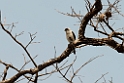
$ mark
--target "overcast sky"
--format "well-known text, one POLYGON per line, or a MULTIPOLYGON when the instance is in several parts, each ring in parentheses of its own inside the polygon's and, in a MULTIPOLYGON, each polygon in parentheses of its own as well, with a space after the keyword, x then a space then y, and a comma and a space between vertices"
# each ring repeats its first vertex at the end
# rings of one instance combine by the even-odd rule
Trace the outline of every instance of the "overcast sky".
MULTIPOLYGON (((37 64, 40 64, 54 57, 55 53, 54 46, 56 50, 56 56, 59 56, 66 48, 68 44, 67 39, 66 41, 65 33, 64 31, 65 27, 70 27, 75 33, 77 37, 77 35, 79 27, 79 19, 66 16, 65 16, 57 12, 56 10, 67 13, 71 13, 71 9, 70 7, 72 6, 76 12, 82 11, 81 12, 81 14, 84 15, 86 14, 85 4, 83 0, 51 0, 53 1, 47 0, 1 0, 0 5, 0 9, 2 13, 2 22, 6 18, 5 24, 8 24, 15 23, 15 26, 12 32, 14 36, 15 35, 18 34, 24 31, 22 35, 17 37, 17 38, 23 45, 27 45, 27 44, 30 40, 29 32, 33 33, 37 32, 34 42, 42 42, 39 44, 31 44, 28 48, 28 50, 32 56, 38 55, 38 56, 35 60, 37 64)), ((75 71, 77 69, 83 64, 91 58, 92 58, 99 55, 104 55, 85 66, 77 75, 81 75, 81 80, 82 78, 83 83, 93 83, 104 74, 108 72, 108 74, 104 76, 107 82, 109 83, 108 80, 111 80, 111 76, 113 79, 113 83, 124 83, 124 54, 117 53, 116 51, 107 46, 95 47, 91 46, 87 46, 79 49, 75 49, 77 50, 77 55, 76 53, 77 59, 75 65, 74 63, 74 67, 75 71)), ((0 31, 0 41, 1 39, 0 48, 0 60, 4 61, 13 65, 17 67, 17 68, 21 68, 24 63, 24 59, 23 55, 25 55, 27 61, 29 59, 24 50, 17 44, 12 40, 10 36, 7 35, 1 28, 0 31)), ((124 18, 115 14, 110 22, 111 24, 116 23, 112 26, 116 29, 124 27, 123 26, 124 18)), ((57 83, 57 82, 61 83, 65 83, 65 81, 61 78, 61 75, 56 73, 51 76, 47 79, 43 81, 39 81, 39 83, 50 83, 51 81, 57 83)), ((93 28, 88 26, 86 32, 86 36, 89 37, 98 37, 98 33, 93 33, 93 28)), ((72 62, 74 60, 75 56, 76 55, 71 54, 67 59, 62 62, 64 62, 68 60, 68 64, 72 62)), ((7 78, 13 76, 13 72, 15 74, 18 73, 14 71, 10 69, 9 69, 7 78)), ((35 66, 31 63, 30 63, 23 69, 32 68, 35 66)), ((0 64, 0 72, 4 72, 3 71, 5 67, 4 66, 0 64)), ((79 79, 75 78, 74 83, 75 83, 79 82, 79 79)), ((12 27, 6 26, 5 26, 9 31, 12 27)), ((104 79, 102 79, 97 83, 100 83, 104 81, 104 79)), ((49 72, 51 67, 52 70, 53 69, 55 68, 51 66, 48 70, 49 72)), ((24 81, 18 82, 21 83, 26 83, 25 79, 24 81)), ((46 77, 40 77, 40 79, 44 79, 46 77)), ((119 7, 123 10, 124 6, 119 7)), ((93 3, 95 1, 93 0, 89 0, 93 3)), ((104 0, 103 4, 106 4, 105 0, 104 0)), ((123 1, 121 1, 120 5, 122 5, 123 1)), ((113 2, 115 0, 109 0, 113 2)), ((71 72, 69 72, 70 74, 71 76, 71 72)), ((44 72, 39 72, 41 73, 45 72, 43 71, 44 72)), ((124 13, 124 11, 121 12, 124 13)))

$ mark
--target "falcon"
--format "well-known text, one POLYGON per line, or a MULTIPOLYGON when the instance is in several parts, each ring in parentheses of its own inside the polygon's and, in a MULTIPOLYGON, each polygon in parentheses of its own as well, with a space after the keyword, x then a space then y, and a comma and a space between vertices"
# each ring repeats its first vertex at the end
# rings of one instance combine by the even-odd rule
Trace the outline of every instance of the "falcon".
MULTIPOLYGON (((76 40, 76 37, 73 31, 69 28, 65 28, 66 36, 67 39, 69 43, 71 43, 76 40)), ((73 53, 76 54, 75 50, 73 50, 73 53)))

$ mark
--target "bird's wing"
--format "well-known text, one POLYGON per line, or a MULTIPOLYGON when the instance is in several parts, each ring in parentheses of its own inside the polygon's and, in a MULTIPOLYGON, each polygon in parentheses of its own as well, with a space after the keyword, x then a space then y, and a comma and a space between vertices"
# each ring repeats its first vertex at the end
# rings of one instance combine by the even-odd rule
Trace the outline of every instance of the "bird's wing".
POLYGON ((76 38, 76 37, 73 31, 72 32, 72 33, 74 37, 75 40, 76 38))

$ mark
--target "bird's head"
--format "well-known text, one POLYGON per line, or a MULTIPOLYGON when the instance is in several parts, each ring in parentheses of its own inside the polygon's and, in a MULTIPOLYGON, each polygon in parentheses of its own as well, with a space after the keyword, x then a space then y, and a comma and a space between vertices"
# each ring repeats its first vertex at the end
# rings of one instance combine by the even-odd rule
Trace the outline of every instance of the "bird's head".
POLYGON ((69 31, 71 29, 69 28, 65 28, 65 31, 69 31))

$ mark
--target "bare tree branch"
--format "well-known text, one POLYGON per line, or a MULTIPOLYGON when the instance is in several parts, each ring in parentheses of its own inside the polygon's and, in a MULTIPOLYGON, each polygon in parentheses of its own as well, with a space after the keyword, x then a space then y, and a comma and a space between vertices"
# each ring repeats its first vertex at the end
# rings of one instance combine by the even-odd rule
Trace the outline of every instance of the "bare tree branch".
POLYGON ((0 23, 1 26, 4 31, 8 34, 9 34, 12 39, 23 48, 31 60, 35 66, 36 67, 37 67, 36 63, 35 63, 30 54, 24 46, 24 45, 17 40, 9 31, 5 29, 2 23, 0 23))
POLYGON ((9 63, 6 67, 6 69, 4 71, 4 75, 2 81, 6 79, 8 68, 9 70, 9 63))
POLYGON ((97 56, 93 58, 92 58, 79 67, 73 74, 70 80, 72 81, 73 79, 82 68, 94 60, 102 56, 97 56))
POLYGON ((78 38, 81 39, 85 37, 84 35, 85 33, 86 26, 91 18, 95 15, 102 9, 102 5, 101 0, 96 0, 96 2, 94 4, 95 8, 94 9, 90 9, 92 10, 86 14, 82 20, 80 26, 78 34, 78 38))
POLYGON ((95 81, 95 83, 96 83, 101 79, 107 74, 108 74, 108 72, 104 74, 103 74, 100 78, 95 81))
MULTIPOLYGON (((12 83, 17 82, 24 79, 17 80, 22 76, 23 76, 28 79, 28 83, 31 81, 32 82, 37 83, 38 79, 38 77, 45 75, 50 75, 47 77, 51 76, 51 74, 55 72, 59 72, 66 81, 70 83, 74 83, 72 81, 79 71, 86 65, 95 59, 99 57, 100 56, 95 57, 92 59, 91 59, 82 65, 75 71, 74 70, 73 65, 76 60, 76 58, 70 65, 63 67, 66 63, 66 62, 60 67, 58 67, 59 62, 60 63, 68 57, 75 48, 80 48, 88 45, 97 46, 105 46, 105 45, 110 47, 117 51, 119 53, 124 53, 124 47, 123 43, 124 39, 122 36, 124 36, 124 33, 120 32, 118 32, 115 30, 113 28, 108 22, 110 17, 112 17, 113 12, 112 9, 114 9, 115 13, 117 13, 123 16, 118 9, 118 2, 119 4, 120 0, 115 0, 115 1, 112 5, 109 0, 107 0, 108 2, 108 7, 104 13, 99 12, 102 10, 103 6, 101 0, 95 0, 95 3, 92 5, 89 0, 85 0, 86 4, 87 14, 85 15, 84 16, 79 13, 79 14, 74 11, 74 8, 71 7, 72 14, 68 13, 65 13, 58 11, 57 12, 62 14, 65 15, 73 17, 77 17, 81 23, 80 24, 79 30, 78 33, 78 37, 73 43, 69 44, 68 45, 66 49, 64 50, 62 54, 57 57, 56 56, 56 49, 55 52, 55 57, 48 60, 43 63, 40 63, 38 66, 36 63, 29 52, 28 52, 27 48, 33 41, 36 37, 37 36, 35 36, 37 32, 33 34, 29 33, 30 37, 30 40, 26 46, 24 46, 21 42, 16 39, 16 37, 21 35, 24 33, 22 32, 18 34, 14 37, 11 32, 12 32, 14 25, 13 23, 10 31, 5 28, 1 21, 1 15, 0 16, 0 24, 2 28, 19 46, 21 46, 28 56, 35 67, 33 68, 23 70, 24 66, 31 61, 25 61, 25 63, 19 71, 17 68, 10 64, 8 64, 0 60, 0 64, 1 62, 7 68, 5 68, 2 81, 0 83, 12 83), (85 31, 87 27, 88 23, 91 23, 89 24, 92 28, 93 26, 94 31, 107 36, 106 38, 94 38, 86 37, 85 35, 85 31), (19 72, 17 72, 17 73, 10 78, 8 79, 6 79, 7 72, 9 68, 11 68, 19 72), (47 67, 54 65, 55 63, 56 65, 56 70, 50 71, 52 72, 47 72, 47 67), (70 68, 72 68, 73 74, 70 79, 66 76, 70 70, 70 68), (106 26, 106 27, 112 32, 108 33, 102 24, 103 22, 106 26), (117 41, 112 38, 114 37, 119 39, 123 42, 122 43, 118 43, 117 41), (67 69, 65 73, 64 74, 60 71, 65 68, 67 69), (46 70, 44 74, 39 74, 40 71, 45 70, 46 68, 46 70), (102 30, 98 29, 98 28, 100 22, 100 27, 102 27, 102 30), (96 19, 97 23, 93 21, 94 17, 96 19), (26 76, 26 74, 28 74, 31 76, 26 76), (80 18, 83 17, 83 19, 80 18)), ((103 76, 98 79, 95 83, 99 81, 100 79, 104 77, 105 73, 103 76)), ((80 78, 78 79, 82 82, 80 79, 80 78)), ((1 10, 0 13, 1 14, 1 10)), ((24 58, 25 60, 25 57, 24 58)), ((1 76, 2 78, 2 75, 1 76)))

